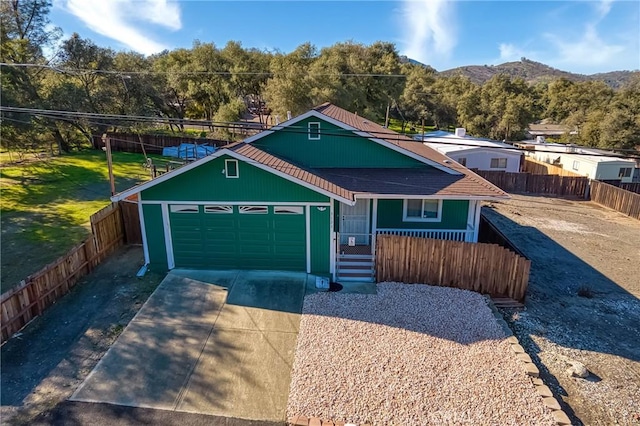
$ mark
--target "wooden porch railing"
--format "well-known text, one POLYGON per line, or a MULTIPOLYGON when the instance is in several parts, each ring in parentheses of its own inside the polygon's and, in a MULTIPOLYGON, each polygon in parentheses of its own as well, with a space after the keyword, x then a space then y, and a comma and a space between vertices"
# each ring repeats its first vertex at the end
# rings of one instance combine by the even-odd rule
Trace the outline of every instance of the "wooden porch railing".
POLYGON ((415 229, 404 229, 386 228, 380 229, 380 227, 377 231, 377 235, 391 235, 398 236, 417 237, 444 240, 465 242, 466 241, 473 241, 474 230, 452 230, 430 229, 419 230, 415 229))

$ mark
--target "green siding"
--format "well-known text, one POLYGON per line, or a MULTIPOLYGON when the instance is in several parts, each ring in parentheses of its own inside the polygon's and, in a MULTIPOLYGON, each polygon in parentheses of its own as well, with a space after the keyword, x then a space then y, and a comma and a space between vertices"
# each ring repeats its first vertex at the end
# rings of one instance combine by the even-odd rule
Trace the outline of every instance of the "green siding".
POLYGON ((417 229, 466 229, 469 204, 469 200, 443 200, 442 213, 442 222, 403 222, 403 200, 378 200, 377 221, 377 228, 384 228, 417 229))
POLYGON ((327 206, 322 212, 315 206, 310 206, 310 232, 311 236, 310 240, 311 254, 311 273, 318 275, 328 275, 330 272, 330 234, 331 236, 330 210, 327 206))
POLYGON ((224 160, 231 158, 225 155, 154 186, 142 192, 142 199, 146 201, 156 200, 163 201, 211 201, 300 202, 329 202, 328 197, 240 160, 238 164, 239 178, 226 178, 222 172, 224 168, 224 160))
POLYGON ((151 269, 164 272, 168 269, 164 230, 161 205, 147 205, 143 204, 142 208, 144 217, 145 227, 145 232, 149 255, 151 269))
POLYGON ((381 145, 366 138, 358 136, 351 132, 316 118, 309 118, 295 124, 290 128, 285 128, 259 139, 251 144, 274 155, 299 165, 312 168, 401 168, 430 167, 416 160, 381 145), (307 130, 309 121, 321 123, 321 140, 309 140, 307 130))

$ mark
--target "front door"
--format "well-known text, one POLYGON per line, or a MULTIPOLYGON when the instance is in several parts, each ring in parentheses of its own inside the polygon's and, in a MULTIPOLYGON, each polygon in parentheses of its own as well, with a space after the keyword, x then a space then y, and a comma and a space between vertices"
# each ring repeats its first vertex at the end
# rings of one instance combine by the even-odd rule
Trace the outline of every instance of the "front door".
POLYGON ((350 206, 345 204, 341 204, 340 209, 341 218, 340 229, 340 245, 348 245, 349 241, 349 237, 355 238, 356 245, 370 245, 370 228, 369 224, 370 218, 369 211, 370 199, 358 199, 354 206, 350 206))

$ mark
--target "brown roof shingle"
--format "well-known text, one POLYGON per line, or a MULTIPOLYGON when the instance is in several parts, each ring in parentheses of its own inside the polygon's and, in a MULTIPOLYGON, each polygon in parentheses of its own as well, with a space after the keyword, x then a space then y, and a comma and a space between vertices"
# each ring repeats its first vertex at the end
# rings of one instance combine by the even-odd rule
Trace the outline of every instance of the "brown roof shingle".
MULTIPOLYGON (((432 148, 420 142, 414 141, 410 138, 383 127, 376 123, 329 103, 324 103, 314 108, 315 111, 369 134, 373 137, 381 139, 396 146, 461 174, 455 182, 445 183, 448 178, 442 178, 441 182, 444 186, 437 192, 430 195, 466 195, 473 196, 507 198, 508 196, 505 192, 476 174, 432 148)), ((392 169, 403 175, 405 169, 392 169)), ((350 169, 354 173, 358 172, 350 169)))

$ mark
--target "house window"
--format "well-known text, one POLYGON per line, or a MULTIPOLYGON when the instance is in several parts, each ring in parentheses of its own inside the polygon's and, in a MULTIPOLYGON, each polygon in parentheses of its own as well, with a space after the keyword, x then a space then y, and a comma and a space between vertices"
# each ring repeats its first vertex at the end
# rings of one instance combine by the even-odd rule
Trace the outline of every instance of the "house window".
POLYGON ((239 178, 238 160, 232 159, 228 159, 226 160, 225 161, 225 174, 226 178, 239 178))
POLYGON ((621 178, 629 177, 631 176, 632 168, 620 168, 619 174, 618 177, 621 178))
POLYGON ((267 214, 268 212, 268 207, 266 206, 240 206, 239 209, 239 213, 244 214, 267 214))
POLYGON ((492 158, 490 164, 490 168, 501 168, 506 169, 507 165, 507 158, 492 158))
POLYGON ((308 139, 311 140, 320 140, 320 123, 318 122, 311 122, 309 123, 308 124, 308 139))
POLYGON ((277 214, 303 214, 304 208, 305 207, 299 206, 278 206, 274 207, 274 213, 277 214))
POLYGON ((404 199, 403 217, 403 221, 410 222, 437 222, 441 221, 442 205, 442 200, 422 199, 404 199))
POLYGON ((199 207, 196 205, 171 205, 170 208, 170 212, 173 213, 199 213, 199 207))
POLYGON ((233 206, 231 205, 210 205, 204 207, 204 212, 210 214, 232 214, 233 212, 233 206))
POLYGON ((572 164, 572 169, 577 171, 578 169, 579 171, 580 163, 580 162, 576 160, 574 160, 572 164))
POLYGON ((466 157, 462 157, 458 159, 458 163, 461 165, 466 167, 467 161, 466 157))

